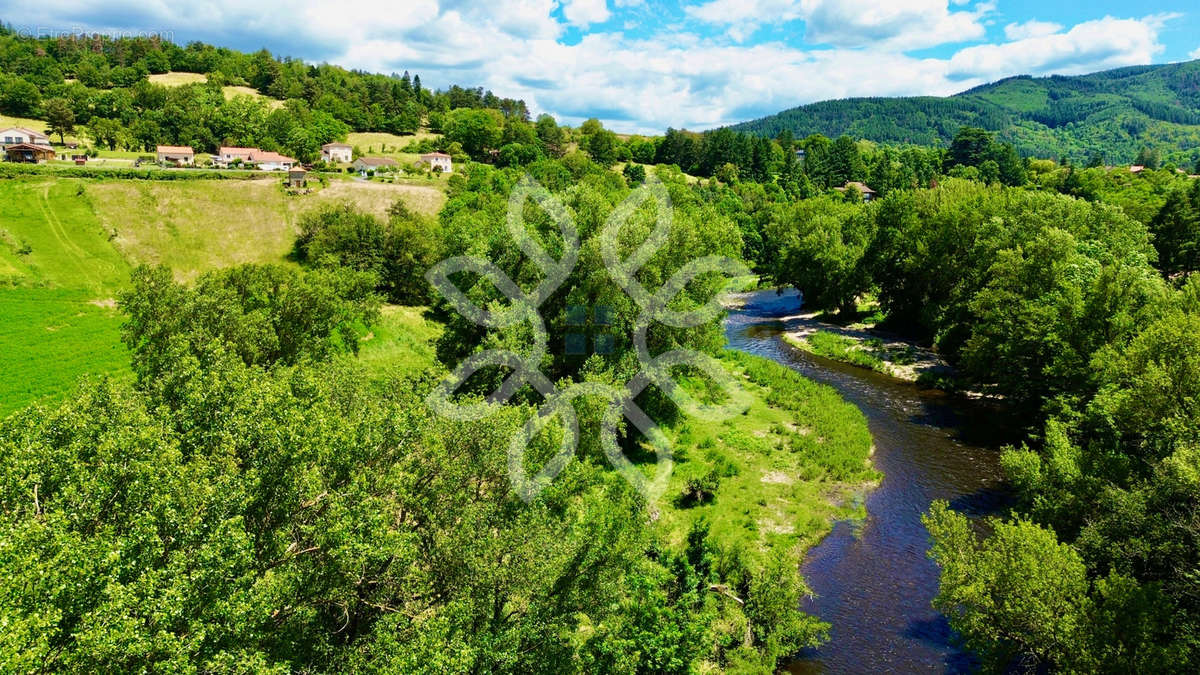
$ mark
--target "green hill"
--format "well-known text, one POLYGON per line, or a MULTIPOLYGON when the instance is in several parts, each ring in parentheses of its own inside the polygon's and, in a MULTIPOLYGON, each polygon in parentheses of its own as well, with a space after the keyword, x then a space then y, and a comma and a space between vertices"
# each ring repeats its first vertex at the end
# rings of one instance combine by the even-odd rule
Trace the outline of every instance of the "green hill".
POLYGON ((1109 162, 1131 162, 1142 146, 1159 150, 1164 160, 1190 164, 1200 157, 1200 61, 1132 67, 1079 76, 1013 77, 947 97, 858 98, 820 102, 794 108, 763 118, 735 125, 733 129, 772 137, 786 129, 801 137, 816 132, 832 137, 844 134, 881 142, 946 145, 961 125, 979 126, 996 132, 1001 139, 1013 142, 1022 154, 1043 157, 1067 156, 1079 161, 1101 151, 1109 162))

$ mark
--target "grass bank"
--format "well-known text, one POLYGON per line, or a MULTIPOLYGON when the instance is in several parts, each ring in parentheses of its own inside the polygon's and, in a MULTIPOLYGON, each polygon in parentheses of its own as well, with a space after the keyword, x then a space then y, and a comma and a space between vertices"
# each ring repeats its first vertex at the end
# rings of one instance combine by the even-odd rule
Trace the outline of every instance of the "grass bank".
POLYGON ((720 420, 687 418, 668 432, 676 452, 676 466, 663 501, 660 526, 672 546, 682 546, 693 524, 704 518, 722 555, 756 559, 771 548, 780 546, 803 551, 827 534, 834 520, 864 516, 860 495, 880 477, 870 464, 872 441, 864 416, 856 407, 842 399, 832 388, 809 381, 790 369, 764 358, 732 351, 722 361, 748 394, 748 402, 731 418, 720 420))

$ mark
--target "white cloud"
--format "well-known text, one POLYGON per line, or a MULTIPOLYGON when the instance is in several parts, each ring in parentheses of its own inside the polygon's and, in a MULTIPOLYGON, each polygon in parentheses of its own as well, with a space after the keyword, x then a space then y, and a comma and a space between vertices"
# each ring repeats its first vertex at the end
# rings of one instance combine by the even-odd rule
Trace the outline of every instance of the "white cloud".
POLYGON ((868 46, 879 49, 904 50, 966 41, 983 37, 985 30, 981 20, 994 8, 990 2, 979 3, 973 10, 951 11, 949 0, 891 0, 884 2, 873 0, 711 0, 703 4, 685 8, 687 14, 703 22, 727 26, 729 36, 736 41, 743 41, 768 22, 774 25, 800 19, 804 21, 806 42, 845 47, 868 46))
POLYGON ((1189 58, 1192 59, 1200 59, 1200 47, 1199 47, 1188 54, 1189 58))
POLYGON ((1034 37, 1039 37, 1056 33, 1062 30, 1063 26, 1060 24, 1035 20, 1030 20, 1023 23, 1011 23, 1005 26, 1004 30, 1006 38, 1010 40, 1019 40, 1034 37))
POLYGON ((564 15, 570 24, 583 28, 596 23, 602 23, 608 20, 610 16, 606 0, 567 0, 564 4, 564 15))
POLYGON ((959 51, 950 60, 949 76, 995 79, 1017 73, 1040 74, 1078 74, 1123 66, 1150 63, 1154 55, 1162 51, 1163 47, 1158 41, 1158 31, 1164 19, 1158 16, 1139 19, 1118 19, 1110 17, 1078 24, 1066 32, 1029 37, 1002 44, 972 46, 959 51))
MULTIPOLYGON (((693 8, 691 20, 747 30, 762 16, 805 18, 810 42, 819 39, 832 46, 821 50, 778 42, 748 45, 673 28, 647 34, 606 29, 584 35, 576 45, 559 42, 569 20, 584 20, 557 0, 427 0, 344 2, 330 7, 326 0, 270 0, 253 5, 243 0, 216 0, 206 3, 171 3, 134 0, 6 0, 9 16, 21 16, 28 24, 62 28, 159 30, 173 32, 178 41, 197 39, 250 51, 265 46, 277 53, 384 73, 405 70, 420 74, 426 87, 483 86, 499 95, 525 99, 535 113, 548 112, 574 124, 594 115, 618 131, 658 133, 669 127, 705 128, 752 118, 813 101, 851 96, 946 95, 1001 77, 1023 73, 1084 72, 1150 61, 1160 50, 1157 33, 1167 17, 1097 20, 1054 32, 1026 23, 1012 29, 1012 42, 964 48, 949 58, 914 58, 901 50, 976 36, 991 9, 989 5, 969 1, 964 12, 954 0, 898 0, 885 8, 863 0, 851 0, 839 6, 820 0, 714 0, 693 8), (718 23, 717 6, 731 21, 718 23)), ((638 19, 647 8, 624 14, 612 10, 641 0, 616 0, 603 8, 606 20, 593 10, 590 21, 638 19)))

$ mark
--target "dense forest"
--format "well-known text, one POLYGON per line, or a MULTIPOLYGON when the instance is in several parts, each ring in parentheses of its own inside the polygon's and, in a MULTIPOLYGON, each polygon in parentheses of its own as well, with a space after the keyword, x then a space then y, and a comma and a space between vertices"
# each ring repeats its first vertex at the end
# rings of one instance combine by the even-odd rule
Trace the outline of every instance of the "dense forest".
POLYGON ((978 126, 996 133, 1002 140, 1013 143, 1022 155, 1082 162, 1095 155, 1103 155, 1112 163, 1130 163, 1143 148, 1159 151, 1163 158, 1176 163, 1192 165, 1200 156, 1200 61, 1126 68, 1080 76, 1016 77, 977 87, 950 97, 860 98, 812 103, 731 127, 735 130, 773 137, 784 131, 800 136, 817 133, 832 137, 845 134, 878 142, 947 145, 961 126, 978 126))

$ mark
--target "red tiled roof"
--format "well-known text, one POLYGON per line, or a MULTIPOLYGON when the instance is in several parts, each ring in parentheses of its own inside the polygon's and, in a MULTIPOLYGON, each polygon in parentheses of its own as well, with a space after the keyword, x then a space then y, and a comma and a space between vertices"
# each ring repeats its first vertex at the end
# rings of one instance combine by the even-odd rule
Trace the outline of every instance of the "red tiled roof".
POLYGON ((427 158, 437 157, 441 157, 450 158, 451 155, 445 153, 439 152, 431 152, 433 153, 428 153, 420 156, 422 159, 427 158))
POLYGON ((322 145, 322 149, 337 148, 351 148, 352 146, 346 143, 333 142, 322 145))
POLYGON ((296 163, 295 159, 274 152, 258 151, 253 158, 254 162, 264 163, 262 162, 296 163))
POLYGON ((389 158, 373 157, 362 157, 355 161, 357 161, 370 166, 389 166, 398 164, 395 160, 389 158))
POLYGON ((158 153, 179 154, 194 154, 193 148, 189 146, 174 146, 160 145, 155 148, 158 153))
POLYGON ((38 145, 26 143, 14 143, 6 146, 6 150, 33 150, 41 152, 53 154, 54 150, 43 145, 38 145))

